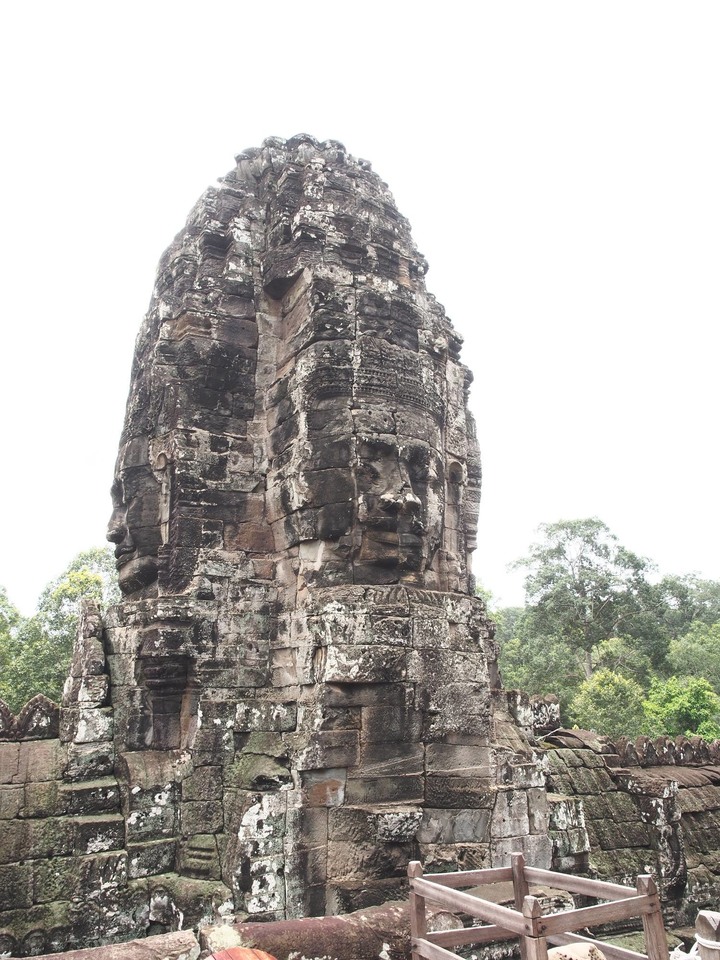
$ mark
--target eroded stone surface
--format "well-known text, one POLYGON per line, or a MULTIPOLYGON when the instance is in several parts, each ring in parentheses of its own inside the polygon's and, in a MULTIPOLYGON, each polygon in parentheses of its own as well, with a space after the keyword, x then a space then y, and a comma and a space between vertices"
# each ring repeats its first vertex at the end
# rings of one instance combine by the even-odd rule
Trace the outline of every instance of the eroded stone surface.
MULTIPOLYGON (((223 879, 237 911, 263 919, 347 910, 381 901, 403 884, 406 865, 417 845, 425 808, 459 817, 457 830, 447 826, 421 850, 435 863, 491 863, 507 857, 506 844, 492 847, 489 811, 527 787, 527 770, 517 774, 518 748, 529 772, 534 762, 526 741, 497 749, 490 690, 497 683, 492 628, 474 591, 468 559, 474 547, 480 482, 479 452, 467 403, 470 375, 459 359, 460 339, 423 282, 426 266, 384 182, 340 145, 302 136, 241 154, 235 169, 197 203, 185 228, 162 259, 151 306, 138 343, 113 493, 115 506, 109 536, 115 543, 124 602, 106 618, 106 638, 119 769, 124 772, 128 839, 138 845, 175 844, 177 872, 190 879, 223 879), (178 771, 146 780, 146 767, 134 769, 147 755, 178 756, 178 771), (498 770, 510 765, 518 782, 498 784, 498 770)), ((504 841, 530 830, 526 799, 517 799, 511 816, 497 812, 504 841)), ((131 858, 135 874, 146 876, 153 859, 131 858)))
MULTIPOLYGON (((51 898, 65 946, 162 929, 228 912, 263 920, 352 910, 404 895, 406 862, 419 854, 436 867, 503 862, 518 843, 550 863, 542 813, 530 817, 526 795, 538 776, 532 751, 506 707, 493 709, 497 653, 483 604, 474 595, 470 569, 480 490, 479 451, 466 401, 471 377, 459 360, 460 340, 424 282, 426 266, 384 182, 340 145, 300 136, 288 141, 272 139, 238 157, 235 169, 199 200, 159 267, 151 305, 137 341, 127 409, 115 475, 111 524, 123 601, 104 618, 86 609, 65 690, 56 740, 39 740, 49 752, 47 780, 17 799, 7 790, 9 866, 29 839, 23 811, 58 823, 58 841, 33 848, 42 903, 51 898), (76 879, 78 855, 89 857, 86 874, 103 878, 92 934, 82 925, 67 932, 88 879, 76 879), (76 888, 50 879, 50 849, 76 888)), ((25 953, 50 943, 47 918, 29 916, 39 900, 24 873, 15 884, 25 914, 6 917, 25 953)), ((26 780, 28 742, 7 758, 9 788, 26 780)), ((1 715, 8 739, 17 736, 17 721, 1 715)))
POLYGON ((406 863, 420 857, 427 872, 506 864, 519 849, 534 866, 586 870, 617 879, 656 868, 665 897, 702 904, 717 881, 714 856, 717 748, 684 741, 610 744, 593 735, 559 731, 557 702, 499 689, 493 632, 470 572, 480 489, 479 451, 467 403, 470 375, 459 359, 460 340, 424 282, 426 266, 384 182, 339 144, 300 136, 241 153, 234 169, 196 203, 185 227, 161 259, 149 311, 138 338, 114 483, 112 525, 123 601, 102 617, 91 605, 84 610, 61 708, 37 697, 16 718, 0 703, 0 949, 22 956, 130 939, 225 918, 288 922, 307 915, 347 913, 406 896, 406 863), (669 766, 697 772, 671 779, 669 766), (550 734, 542 748, 532 738, 550 734))

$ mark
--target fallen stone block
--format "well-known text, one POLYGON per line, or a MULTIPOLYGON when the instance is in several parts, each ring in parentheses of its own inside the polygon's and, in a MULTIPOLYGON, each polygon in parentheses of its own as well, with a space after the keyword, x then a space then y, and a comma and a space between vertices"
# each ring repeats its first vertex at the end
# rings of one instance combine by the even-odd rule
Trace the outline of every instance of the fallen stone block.
POLYGON ((44 955, 38 960, 197 960, 200 954, 200 946, 192 931, 181 931, 117 944, 106 945, 98 947, 44 955))

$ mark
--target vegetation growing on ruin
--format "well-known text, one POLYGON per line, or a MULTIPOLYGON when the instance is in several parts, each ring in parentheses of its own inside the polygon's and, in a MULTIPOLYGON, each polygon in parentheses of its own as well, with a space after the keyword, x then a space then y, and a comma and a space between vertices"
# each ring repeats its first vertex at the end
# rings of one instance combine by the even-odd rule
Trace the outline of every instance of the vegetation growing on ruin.
POLYGON ((693 575, 657 577, 655 564, 627 549, 600 519, 590 518, 542 525, 539 539, 515 565, 525 572, 526 605, 497 611, 501 672, 505 686, 539 694, 556 693, 560 699, 563 722, 613 735, 697 733, 711 739, 720 735, 720 583, 702 580, 693 575))
POLYGON ((5 590, 0 587, 0 696, 15 713, 38 692, 57 702, 61 697, 76 634, 81 601, 86 598, 104 606, 119 600, 113 550, 109 547, 91 549, 79 553, 62 573, 48 584, 40 596, 35 613, 29 617, 22 616, 9 599, 5 590))

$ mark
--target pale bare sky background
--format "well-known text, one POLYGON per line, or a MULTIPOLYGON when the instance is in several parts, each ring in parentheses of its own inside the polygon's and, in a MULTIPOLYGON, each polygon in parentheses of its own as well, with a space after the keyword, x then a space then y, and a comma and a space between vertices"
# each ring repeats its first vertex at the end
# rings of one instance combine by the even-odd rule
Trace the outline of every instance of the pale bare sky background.
POLYGON ((665 572, 690 572, 720 580, 717 413, 720 214, 719 5, 633 0, 429 4, 367 0, 362 3, 147 0, 114 5, 68 1, 5 6, 0 16, 2 250, 4 319, 0 366, 3 462, 0 472, 0 582, 26 613, 43 587, 79 550, 103 541, 134 340, 151 293, 156 263, 205 186, 232 167, 234 154, 271 136, 302 132, 343 141, 351 153, 367 158, 389 184, 431 266, 427 282, 465 338, 464 360, 475 373, 472 401, 482 449, 485 479, 475 571, 506 604, 521 600, 520 582, 504 567, 527 549, 540 522, 597 514, 632 548, 655 559, 665 572))

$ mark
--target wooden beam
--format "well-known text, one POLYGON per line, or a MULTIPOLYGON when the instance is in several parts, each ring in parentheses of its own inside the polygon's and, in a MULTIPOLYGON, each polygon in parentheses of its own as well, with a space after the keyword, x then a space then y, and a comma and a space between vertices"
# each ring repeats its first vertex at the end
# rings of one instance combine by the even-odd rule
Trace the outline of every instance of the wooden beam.
POLYGON ((457 955, 423 938, 411 938, 411 948, 413 957, 417 956, 429 960, 458 960, 457 955))
POLYGON ((617 901, 564 912, 544 917, 541 922, 542 932, 546 935, 565 933, 585 927, 648 914, 652 908, 651 898, 644 896, 637 896, 621 901, 617 901))
POLYGON ((547 937, 548 942, 560 946, 575 943, 581 943, 596 946, 605 956, 609 960, 647 960, 647 956, 643 954, 609 943, 582 936, 574 933, 568 934, 557 934, 547 937))
MULTIPOLYGON (((529 895, 529 889, 525 873, 525 859, 522 853, 511 853, 511 867, 513 883, 514 899, 514 906, 517 911, 522 912, 525 897, 529 895)), ((527 952, 525 939, 521 937, 519 945, 521 960, 527 960, 527 952)))
POLYGON ((649 875, 640 875, 637 879, 637 893, 648 899, 651 908, 643 913, 642 921, 645 939, 645 949, 649 960, 667 960, 668 954, 667 940, 664 927, 657 888, 654 879, 649 875))
POLYGON ((538 934, 541 926, 542 914, 540 902, 536 897, 528 895, 524 898, 522 911, 531 928, 532 934, 524 937, 527 960, 548 960, 547 942, 544 936, 538 934))
MULTIPOLYGON (((408 867, 408 874, 410 885, 410 920, 411 936, 413 940, 424 938, 427 928, 425 899, 415 891, 414 884, 417 879, 422 876, 423 871, 422 864, 418 861, 411 861, 408 867)), ((422 960, 422 954, 412 950, 412 960, 422 960)))
POLYGON ((511 868, 490 868, 467 871, 459 871, 426 875, 434 882, 450 888, 457 888, 483 885, 498 882, 506 882, 512 880, 512 873, 511 868))
POLYGON ((567 891, 608 900, 614 900, 626 898, 635 894, 635 889, 616 884, 579 877, 553 871, 536 868, 526 867, 525 872, 526 879, 530 882, 546 883, 567 891))
POLYGON ((494 924, 480 927, 471 927, 448 931, 431 932, 426 934, 426 939, 441 946, 448 947, 473 943, 482 943, 519 938, 517 934, 503 929, 494 924))
POLYGON ((439 904, 453 911, 461 911, 490 923, 496 923, 501 927, 510 931, 514 931, 518 937, 528 931, 527 923, 522 916, 512 909, 491 903, 469 894, 453 889, 447 889, 423 878, 411 879, 411 890, 414 890, 428 901, 439 904))

